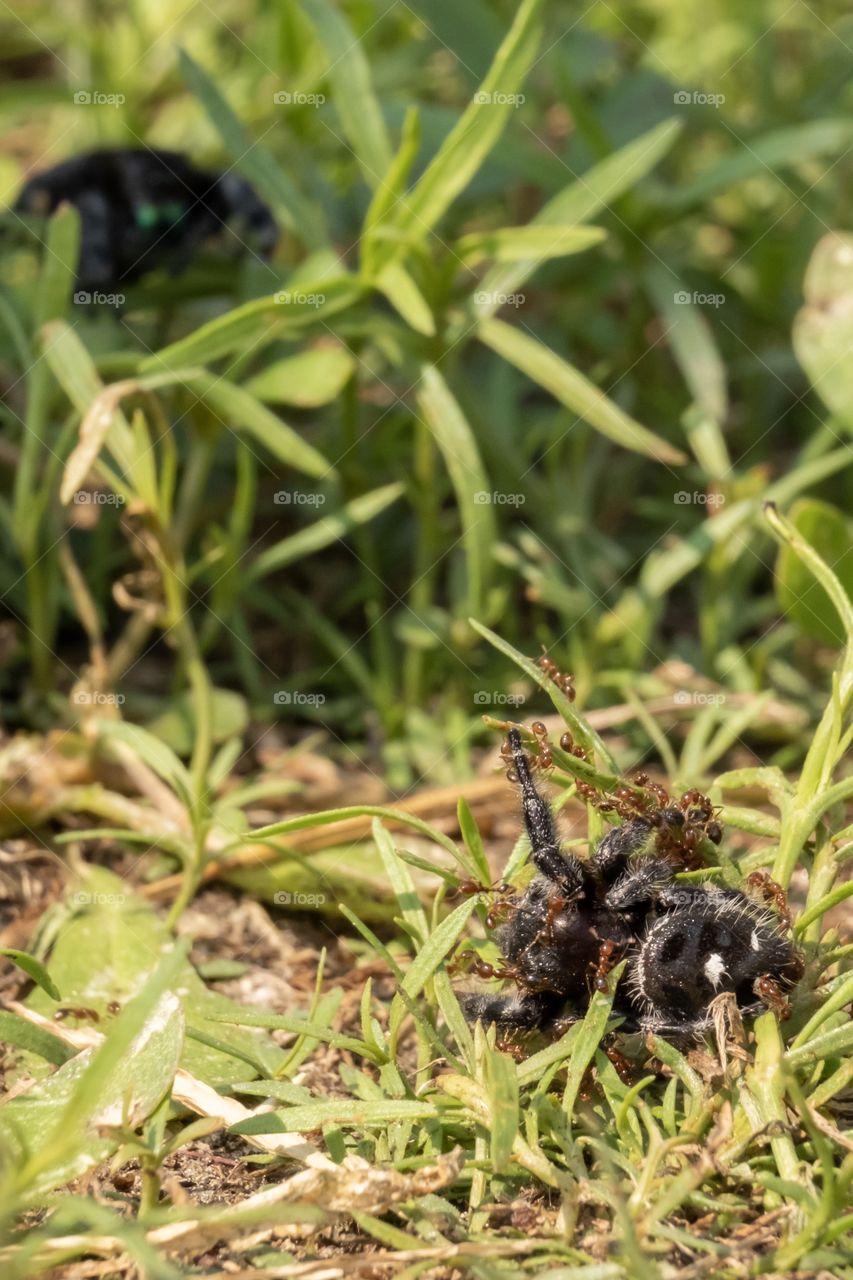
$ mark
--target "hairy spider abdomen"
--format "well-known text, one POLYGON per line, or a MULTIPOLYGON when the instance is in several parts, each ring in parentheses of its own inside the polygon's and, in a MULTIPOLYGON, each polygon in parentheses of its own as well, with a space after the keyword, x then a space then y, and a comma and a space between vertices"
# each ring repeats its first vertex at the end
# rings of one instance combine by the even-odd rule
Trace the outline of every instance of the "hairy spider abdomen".
POLYGON ((790 985, 799 977, 799 958, 792 944, 780 930, 777 919, 736 890, 706 889, 690 895, 691 900, 665 913, 652 923, 640 944, 631 983, 635 1000, 657 1018, 690 1025, 709 1023, 708 1005, 722 992, 732 992, 742 1010, 756 1005, 754 983, 764 974, 790 985))

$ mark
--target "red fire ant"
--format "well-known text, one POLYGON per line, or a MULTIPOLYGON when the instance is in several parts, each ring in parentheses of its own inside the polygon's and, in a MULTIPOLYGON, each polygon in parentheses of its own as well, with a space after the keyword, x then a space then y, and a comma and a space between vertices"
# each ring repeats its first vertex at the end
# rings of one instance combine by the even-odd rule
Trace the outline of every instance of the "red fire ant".
POLYGON ((747 884, 748 888, 761 894, 765 902, 773 904, 787 927, 790 928, 792 924, 792 916, 785 891, 780 885, 769 877, 768 873, 759 870, 751 873, 747 878, 747 884))
POLYGON ((573 675, 561 671, 557 666, 544 652, 537 660, 537 664, 540 668, 557 686, 570 702, 575 701, 576 693, 573 682, 573 675))
POLYGON ((768 1005, 776 1014, 779 1019, 783 1021, 789 1018, 791 1014, 791 1004, 776 981, 765 975, 756 979, 753 985, 753 989, 756 995, 768 1005))
POLYGON ((598 961, 590 963, 590 968, 594 970, 591 985, 594 991, 604 993, 609 992, 608 974, 613 965, 613 955, 616 945, 614 941, 607 939, 600 943, 598 961))
POLYGON ((513 978, 515 974, 514 970, 502 964, 497 966, 481 959, 477 952, 472 947, 465 947, 458 953, 456 957, 447 967, 447 971, 452 974, 469 971, 482 980, 503 979, 513 978))

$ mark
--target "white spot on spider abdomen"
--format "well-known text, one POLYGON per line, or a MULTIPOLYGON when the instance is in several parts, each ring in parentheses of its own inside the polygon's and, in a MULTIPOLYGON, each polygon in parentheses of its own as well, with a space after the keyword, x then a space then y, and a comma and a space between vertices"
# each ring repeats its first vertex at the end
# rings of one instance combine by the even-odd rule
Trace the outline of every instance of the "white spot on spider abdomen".
POLYGON ((750 944, 751 950, 758 952, 760 949, 760 941, 757 929, 753 930, 750 939, 750 944))
POLYGON ((704 965, 704 972, 707 979, 715 989, 719 986, 723 976, 727 972, 725 963, 721 955, 717 953, 711 953, 704 965))

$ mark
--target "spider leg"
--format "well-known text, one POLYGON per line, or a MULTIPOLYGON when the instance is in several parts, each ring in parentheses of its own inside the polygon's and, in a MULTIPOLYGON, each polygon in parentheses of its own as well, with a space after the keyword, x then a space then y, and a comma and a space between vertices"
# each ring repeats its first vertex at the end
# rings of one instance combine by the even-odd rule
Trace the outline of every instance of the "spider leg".
POLYGON ((649 842, 653 829, 651 822, 646 817, 638 816, 621 825, 613 828, 603 837, 590 861, 594 874, 611 883, 627 863, 629 858, 645 849, 649 842))
POLYGON ((508 740, 511 750, 514 770, 521 788, 523 818, 531 846, 531 855, 535 866, 542 875, 559 886, 568 897, 577 896, 583 885, 583 867, 578 859, 561 853, 553 815, 549 805, 536 789, 519 730, 509 729, 508 740))
POLYGON ((462 996, 460 1002, 467 1019, 471 1021, 480 1021, 486 1025, 495 1023, 500 1030, 530 1031, 539 1028, 553 1015, 561 1001, 544 993, 526 993, 522 995, 495 995, 470 993, 462 996))
POLYGON ((683 1045, 696 1042, 713 1029, 713 1019, 706 1014, 687 1021, 670 1021, 658 1015, 647 1015, 639 1019, 640 1029, 647 1034, 654 1034, 675 1043, 683 1045))
POLYGON ((624 872, 607 891, 604 898, 605 905, 612 910, 622 911, 640 904, 663 900, 668 905, 675 905, 668 901, 672 891, 670 887, 673 881, 674 871, 672 864, 662 859, 649 858, 641 861, 624 872))

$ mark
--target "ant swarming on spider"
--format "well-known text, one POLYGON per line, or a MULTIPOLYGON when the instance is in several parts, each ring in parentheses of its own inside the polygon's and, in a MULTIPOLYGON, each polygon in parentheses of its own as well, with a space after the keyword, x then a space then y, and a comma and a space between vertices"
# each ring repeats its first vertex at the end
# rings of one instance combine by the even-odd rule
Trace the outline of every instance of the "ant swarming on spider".
MULTIPOLYGON (((509 729, 506 752, 520 789, 523 818, 536 874, 495 934, 506 968, 488 967, 490 977, 509 977, 516 989, 511 994, 469 993, 461 998, 468 1019, 496 1023, 500 1034, 558 1030, 584 1014, 594 993, 614 984, 608 972, 616 956, 627 962, 613 993, 613 1014, 623 1019, 621 1030, 651 1032, 687 1044, 714 1030, 713 1000, 730 991, 741 1015, 754 1015, 767 1005, 781 1014, 787 1011, 786 994, 802 976, 802 960, 778 915, 742 892, 708 885, 682 886, 674 878, 685 857, 660 856, 660 832, 681 832, 690 825, 705 829, 715 811, 699 793, 688 792, 674 805, 662 787, 639 797, 641 806, 606 834, 588 860, 563 851, 551 808, 537 789, 519 729, 509 729)), ((624 787, 615 801, 627 811, 632 790, 624 787)))
POLYGON ((748 889, 759 895, 767 905, 772 905, 790 929, 792 922, 792 916, 786 893, 780 884, 771 879, 768 873, 763 871, 756 871, 749 874, 747 881, 748 889))
POLYGON ((766 975, 762 975, 755 980, 754 987, 754 992, 776 1015, 781 1022, 790 1018, 792 1010, 791 1003, 777 981, 766 975))
POLYGON ((613 954, 616 948, 615 941, 608 939, 600 944, 597 962, 593 965, 594 971, 591 985, 596 992, 603 993, 609 993, 608 974, 613 965, 613 954))

